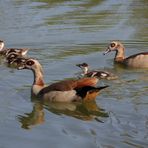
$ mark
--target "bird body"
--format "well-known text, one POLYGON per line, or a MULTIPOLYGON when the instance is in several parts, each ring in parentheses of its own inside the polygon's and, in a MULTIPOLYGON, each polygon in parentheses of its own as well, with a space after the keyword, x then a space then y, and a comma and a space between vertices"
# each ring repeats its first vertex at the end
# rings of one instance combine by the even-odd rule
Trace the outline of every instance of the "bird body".
POLYGON ((41 64, 36 60, 32 58, 25 58, 27 59, 21 58, 21 59, 17 59, 15 62, 19 61, 18 62, 18 69, 29 69, 33 71, 34 77, 34 81, 32 87, 32 94, 38 97, 39 98, 43 98, 41 99, 46 100, 58 102, 67 102, 87 100, 94 100, 101 90, 109 86, 97 87, 95 87, 98 81, 98 79, 94 77, 88 78, 84 78, 72 80, 65 80, 50 84, 51 85, 45 85, 43 78, 43 72, 41 64))
POLYGON ((26 55, 29 49, 27 48, 4 48, 5 45, 3 41, 1 39, 0 41, 0 55, 2 55, 6 57, 8 57, 10 54, 15 53, 21 56, 22 56, 26 55))
POLYGON ((83 63, 81 64, 77 64, 76 66, 80 67, 82 70, 82 74, 81 75, 85 77, 97 77, 98 79, 102 79, 113 80, 119 78, 117 76, 110 72, 105 71, 101 70, 93 70, 89 71, 89 65, 87 63, 83 63))
POLYGON ((110 53, 108 52, 114 51, 116 52, 114 60, 115 63, 118 63, 128 67, 139 68, 148 68, 148 52, 143 52, 132 55, 126 58, 124 54, 125 50, 125 49, 122 43, 118 41, 114 41, 110 43, 107 49, 104 53, 105 54, 110 53))

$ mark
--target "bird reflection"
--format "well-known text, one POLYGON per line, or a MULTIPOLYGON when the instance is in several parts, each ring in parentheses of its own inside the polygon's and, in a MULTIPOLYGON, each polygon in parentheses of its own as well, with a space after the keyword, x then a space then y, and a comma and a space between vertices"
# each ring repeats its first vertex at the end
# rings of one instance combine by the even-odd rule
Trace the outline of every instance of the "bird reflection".
POLYGON ((25 129, 29 129, 36 125, 40 125, 40 124, 44 123, 44 113, 43 104, 38 101, 36 101, 33 106, 33 109, 31 113, 26 113, 23 115, 18 115, 17 117, 19 121, 22 125, 21 127, 25 129))
POLYGON ((47 110, 57 115, 65 115, 69 116, 82 120, 86 121, 95 120, 100 122, 104 122, 99 118, 104 117, 102 118, 108 117, 108 113, 103 109, 102 109, 98 106, 97 105, 95 101, 85 102, 64 103, 56 102, 40 101, 35 99, 34 99, 32 99, 33 103, 34 103, 32 112, 30 113, 26 113, 23 115, 18 115, 18 119, 21 124, 21 127, 25 129, 30 129, 35 126, 38 125, 43 124, 45 120, 44 114, 44 110, 47 110))

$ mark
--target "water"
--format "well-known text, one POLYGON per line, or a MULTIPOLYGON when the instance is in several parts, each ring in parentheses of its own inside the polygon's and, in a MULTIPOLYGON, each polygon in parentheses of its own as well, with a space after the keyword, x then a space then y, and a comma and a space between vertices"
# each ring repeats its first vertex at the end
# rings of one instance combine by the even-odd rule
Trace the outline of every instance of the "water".
POLYGON ((118 147, 123 148, 132 147, 142 148, 148 146, 148 98, 147 94, 148 90, 148 72, 145 68, 140 70, 126 69, 113 65, 114 52, 104 56, 102 54, 111 40, 121 40, 127 49, 125 54, 128 55, 143 51, 147 51, 148 44, 147 27, 148 22, 147 17, 147 8, 148 4, 147 0, 133 0, 129 1, 125 0, 112 0, 108 1, 98 0, 22 0, 0 0, 0 39, 4 40, 7 47, 25 47, 30 48, 29 56, 37 58, 43 66, 45 75, 45 80, 48 84, 63 79, 76 77, 79 70, 75 65, 79 63, 86 62, 90 64, 92 68, 108 69, 119 76, 119 80, 109 81, 101 81, 100 85, 108 84, 111 87, 105 90, 97 97, 96 102, 86 103, 42 103, 30 98, 30 90, 33 79, 31 71, 19 71, 7 66, 2 58, 0 60, 0 144, 0 148, 32 147, 41 148, 52 147, 56 148, 61 147, 71 147, 102 148, 118 147))

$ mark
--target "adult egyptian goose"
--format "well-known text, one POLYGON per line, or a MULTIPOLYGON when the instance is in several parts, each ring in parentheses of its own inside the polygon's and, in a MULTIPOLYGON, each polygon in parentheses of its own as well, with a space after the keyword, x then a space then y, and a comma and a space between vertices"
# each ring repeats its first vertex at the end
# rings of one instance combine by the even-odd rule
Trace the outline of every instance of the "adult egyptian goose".
POLYGON ((125 49, 122 43, 118 41, 114 41, 110 43, 107 49, 104 53, 104 55, 108 53, 108 52, 115 51, 116 51, 115 57, 114 60, 115 63, 119 63, 129 67, 138 68, 148 68, 148 52, 143 52, 136 54, 130 56, 126 58, 124 54, 124 51, 125 49))
POLYGON ((22 56, 26 55, 29 49, 27 48, 4 48, 5 44, 4 45, 4 41, 0 40, 0 55, 7 56, 11 53, 16 53, 22 56))
POLYGON ((117 76, 110 72, 105 71, 95 70, 89 71, 89 65, 87 63, 84 63, 80 64, 75 65, 81 68, 83 73, 81 75, 85 77, 97 77, 98 79, 102 79, 113 80, 119 78, 117 76))
POLYGON ((38 60, 31 58, 19 58, 14 61, 18 63, 18 68, 19 70, 24 69, 29 69, 33 71, 34 77, 34 81, 32 87, 32 94, 36 96, 45 100, 60 102, 68 102, 77 101, 84 100, 82 101, 90 100, 94 100, 99 93, 99 91, 109 86, 97 87, 94 86, 98 83, 98 79, 93 77, 91 78, 84 78, 76 80, 66 80, 51 84, 51 85, 46 86, 43 79, 43 72, 41 64, 38 61, 38 60))

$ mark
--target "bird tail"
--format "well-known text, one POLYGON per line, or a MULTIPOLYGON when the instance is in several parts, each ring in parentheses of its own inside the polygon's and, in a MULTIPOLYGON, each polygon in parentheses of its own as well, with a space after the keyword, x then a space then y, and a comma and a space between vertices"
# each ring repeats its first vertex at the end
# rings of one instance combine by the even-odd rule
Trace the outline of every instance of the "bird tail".
POLYGON ((107 85, 105 86, 103 86, 92 89, 91 91, 99 91, 108 87, 110 86, 107 85))
POLYGON ((79 96, 84 100, 90 100, 88 101, 93 100, 96 98, 100 91, 101 90, 106 88, 110 86, 107 85, 105 86, 97 87, 87 86, 80 89, 75 90, 77 91, 77 95, 79 96))

